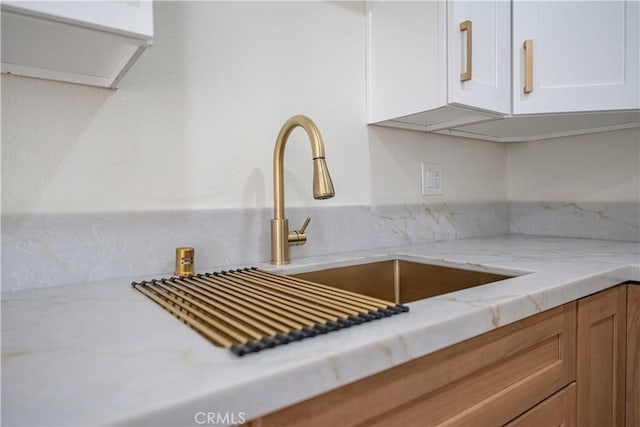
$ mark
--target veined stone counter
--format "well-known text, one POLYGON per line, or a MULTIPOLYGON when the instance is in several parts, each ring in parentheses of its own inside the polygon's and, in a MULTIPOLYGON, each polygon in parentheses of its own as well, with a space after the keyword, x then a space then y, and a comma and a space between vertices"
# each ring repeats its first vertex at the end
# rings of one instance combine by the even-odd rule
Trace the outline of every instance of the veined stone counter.
POLYGON ((132 280, 152 279, 144 277, 12 292, 2 294, 2 418, 4 425, 93 425, 98 424, 197 425, 205 423, 207 416, 218 417, 212 421, 242 422, 301 401, 480 334, 628 280, 640 281, 640 244, 631 242, 522 236, 509 236, 435 242, 417 245, 295 259, 286 267, 257 264, 262 269, 290 273, 399 258, 420 262, 514 275, 517 277, 407 304, 410 312, 238 358, 226 349, 217 348, 129 286, 132 280))

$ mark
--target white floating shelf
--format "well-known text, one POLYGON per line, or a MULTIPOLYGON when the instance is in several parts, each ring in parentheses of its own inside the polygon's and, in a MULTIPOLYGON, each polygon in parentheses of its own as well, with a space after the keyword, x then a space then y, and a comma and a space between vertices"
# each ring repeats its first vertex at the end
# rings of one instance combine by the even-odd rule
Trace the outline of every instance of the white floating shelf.
POLYGON ((69 82, 100 87, 114 88, 146 48, 152 44, 153 34, 153 6, 151 1, 88 1, 84 2, 52 1, 29 2, 25 1, 3 1, 1 5, 1 40, 2 72, 24 76, 69 82))

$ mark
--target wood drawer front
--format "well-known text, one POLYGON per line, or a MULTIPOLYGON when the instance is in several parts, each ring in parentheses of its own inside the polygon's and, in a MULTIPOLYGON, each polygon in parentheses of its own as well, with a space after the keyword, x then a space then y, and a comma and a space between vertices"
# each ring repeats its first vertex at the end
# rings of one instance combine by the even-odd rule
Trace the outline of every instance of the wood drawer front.
POLYGON ((576 383, 574 382, 525 413, 510 423, 505 427, 530 427, 551 426, 574 427, 577 425, 576 420, 576 383))
POLYGON ((575 380, 575 358, 576 304, 570 303, 471 339, 327 393, 253 421, 253 426, 310 426, 375 424, 386 425, 503 425, 571 382, 575 380))

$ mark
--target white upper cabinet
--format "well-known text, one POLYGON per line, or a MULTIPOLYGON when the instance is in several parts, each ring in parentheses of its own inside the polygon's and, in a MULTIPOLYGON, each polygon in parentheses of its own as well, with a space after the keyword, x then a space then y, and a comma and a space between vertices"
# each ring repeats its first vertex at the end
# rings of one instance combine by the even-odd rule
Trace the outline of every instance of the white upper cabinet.
POLYGON ((114 88, 120 80, 146 48, 151 45, 153 36, 153 10, 151 1, 2 1, 1 42, 2 72, 24 76, 77 83, 95 86, 114 88))
POLYGON ((639 62, 639 45, 640 35, 638 29, 639 1, 581 1, 577 2, 514 0, 513 5, 513 86, 513 114, 520 114, 640 109, 639 62), (531 92, 524 93, 526 70, 525 50, 522 43, 530 39, 532 50, 530 68, 531 92))
POLYGON ((447 70, 449 103, 461 105, 507 114, 511 113, 511 63, 510 59, 511 41, 511 11, 509 2, 499 1, 456 1, 447 3, 447 70))
POLYGON ((427 131, 495 141, 524 141, 635 127, 640 125, 639 0, 578 1, 486 0, 467 1, 441 0, 410 2, 392 1, 368 2, 367 49, 368 123, 427 131))
POLYGON ((367 75, 368 89, 368 122, 421 130, 437 130, 453 125, 479 122, 509 113, 511 108, 510 19, 510 3, 501 1, 465 2, 424 2, 381 1, 368 3, 367 75), (460 76, 465 73, 471 78, 460 76))

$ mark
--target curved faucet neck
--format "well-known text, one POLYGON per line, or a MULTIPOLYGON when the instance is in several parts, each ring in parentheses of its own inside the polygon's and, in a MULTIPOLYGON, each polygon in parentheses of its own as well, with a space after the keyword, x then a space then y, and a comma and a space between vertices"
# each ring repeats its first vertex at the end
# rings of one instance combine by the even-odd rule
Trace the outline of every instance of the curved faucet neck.
POLYGON ((283 125, 278 135, 274 149, 273 166, 274 198, 274 219, 284 219, 284 155, 286 143, 291 132, 298 126, 303 128, 307 133, 311 146, 313 159, 321 158, 325 157, 324 145, 319 130, 313 121, 309 118, 303 115, 296 115, 287 120, 283 125))

